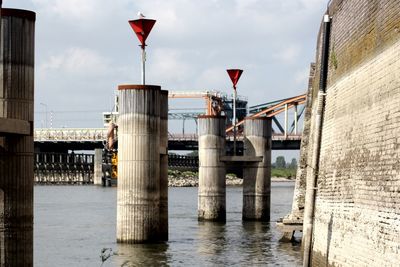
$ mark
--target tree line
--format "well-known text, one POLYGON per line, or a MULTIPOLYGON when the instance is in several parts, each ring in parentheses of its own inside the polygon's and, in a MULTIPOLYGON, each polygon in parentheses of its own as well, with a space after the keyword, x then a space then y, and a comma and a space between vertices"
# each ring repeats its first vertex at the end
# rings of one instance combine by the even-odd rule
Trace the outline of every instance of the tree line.
POLYGON ((297 162, 296 158, 292 158, 291 162, 289 163, 287 163, 284 156, 278 156, 276 159, 276 160, 272 165, 273 168, 288 169, 297 169, 297 162))

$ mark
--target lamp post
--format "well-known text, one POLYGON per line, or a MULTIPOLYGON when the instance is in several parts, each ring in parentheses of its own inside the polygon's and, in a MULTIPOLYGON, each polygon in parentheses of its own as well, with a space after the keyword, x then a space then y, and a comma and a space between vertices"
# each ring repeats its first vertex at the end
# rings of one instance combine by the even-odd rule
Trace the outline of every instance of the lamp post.
POLYGON ((228 74, 232 82, 233 86, 234 93, 233 94, 233 116, 232 120, 234 139, 234 155, 236 155, 236 104, 237 94, 236 85, 239 80, 243 70, 239 69, 227 69, 228 74))
POLYGON ((142 54, 141 63, 142 63, 141 70, 142 77, 141 78, 142 84, 145 85, 145 68, 146 54, 145 50, 146 44, 145 42, 156 21, 157 20, 150 19, 146 19, 142 17, 140 19, 134 20, 130 20, 129 23, 139 40, 141 44, 140 46, 142 50, 142 54))

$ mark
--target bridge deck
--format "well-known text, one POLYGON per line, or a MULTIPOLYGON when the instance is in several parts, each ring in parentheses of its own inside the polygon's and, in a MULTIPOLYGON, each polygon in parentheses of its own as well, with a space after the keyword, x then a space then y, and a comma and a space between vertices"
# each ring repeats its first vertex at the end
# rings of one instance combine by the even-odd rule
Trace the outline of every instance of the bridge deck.
MULTIPOLYGON (((96 148, 103 148, 107 135, 107 129, 103 128, 91 128, 86 129, 35 129, 34 134, 35 148, 40 151, 57 151, 62 152, 70 150, 92 150, 96 148)), ((197 150, 198 146, 198 138, 197 134, 169 134, 168 141, 168 150, 197 150)), ((273 142, 272 147, 273 150, 296 150, 300 149, 301 135, 291 135, 273 134, 272 139, 273 142)), ((233 141, 233 137, 228 135, 227 139, 228 147, 233 141)), ((238 144, 240 148, 243 139, 240 135, 238 138, 238 144)))

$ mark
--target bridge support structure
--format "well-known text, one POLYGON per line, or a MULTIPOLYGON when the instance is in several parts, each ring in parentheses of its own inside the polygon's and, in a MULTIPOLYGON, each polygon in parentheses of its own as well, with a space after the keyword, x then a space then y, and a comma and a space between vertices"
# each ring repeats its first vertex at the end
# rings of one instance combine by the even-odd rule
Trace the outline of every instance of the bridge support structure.
POLYGON ((94 185, 102 185, 102 178, 103 174, 102 169, 102 161, 103 155, 102 149, 95 149, 94 152, 94 172, 93 181, 94 185))
POLYGON ((260 117, 256 118, 245 118, 244 131, 245 136, 244 141, 244 157, 261 157, 263 161, 255 162, 251 162, 244 165, 243 172, 243 205, 242 216, 243 220, 264 221, 269 221, 270 219, 271 166, 272 130, 271 125, 272 119, 267 117, 260 117))
POLYGON ((221 116, 206 115, 198 116, 199 146, 199 176, 198 199, 198 219, 201 221, 215 221, 226 222, 226 187, 225 178, 226 174, 225 163, 219 159, 225 155, 225 117, 221 116))
POLYGON ((160 194, 161 190, 160 171, 160 103, 161 87, 149 85, 119 85, 120 114, 118 120, 119 134, 118 186, 117 201, 117 242, 124 243, 148 243, 161 241, 164 239, 160 233, 160 224, 167 223, 160 220, 160 194))
POLYGON ((159 227, 160 235, 160 239, 164 241, 168 240, 168 202, 168 90, 162 90, 160 96, 160 223, 159 227))
POLYGON ((265 221, 270 221, 271 164, 272 134, 272 119, 267 117, 247 118, 245 121, 244 156, 226 156, 225 137, 225 117, 203 115, 198 117, 199 133, 199 177, 198 200, 198 219, 201 221, 226 221, 226 167, 232 165, 243 167, 244 178, 243 187, 243 205, 242 220, 265 221))
POLYGON ((33 154, 34 150, 33 135, 34 81, 34 41, 35 13, 30 11, 13 9, 1 9, 1 16, 2 31, 0 34, 2 47, 0 57, 1 64, 0 87, 0 266, 33 266, 33 187, 34 177, 33 154))

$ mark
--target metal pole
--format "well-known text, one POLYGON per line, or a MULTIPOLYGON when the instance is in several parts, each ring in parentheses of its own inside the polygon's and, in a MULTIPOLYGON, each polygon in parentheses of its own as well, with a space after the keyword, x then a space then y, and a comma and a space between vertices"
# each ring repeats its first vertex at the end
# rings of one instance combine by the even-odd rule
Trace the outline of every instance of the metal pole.
POLYGON ((234 155, 236 155, 236 104, 237 92, 235 87, 234 85, 234 89, 233 106, 233 120, 232 125, 233 123, 234 142, 234 146, 233 151, 234 149, 234 155))
POLYGON ((295 104, 294 109, 294 134, 297 135, 298 129, 298 115, 297 104, 295 104))
POLYGON ((48 125, 47 121, 48 123, 48 109, 47 104, 41 103, 39 104, 45 107, 45 125, 46 129, 48 125))
POLYGON ((285 118, 284 133, 285 139, 287 138, 288 122, 288 104, 285 104, 285 118))
POLYGON ((145 66, 146 56, 145 47, 143 44, 142 49, 142 84, 145 85, 145 66))
POLYGON ((53 126, 53 112, 51 109, 50 114, 50 128, 54 127, 53 126))

